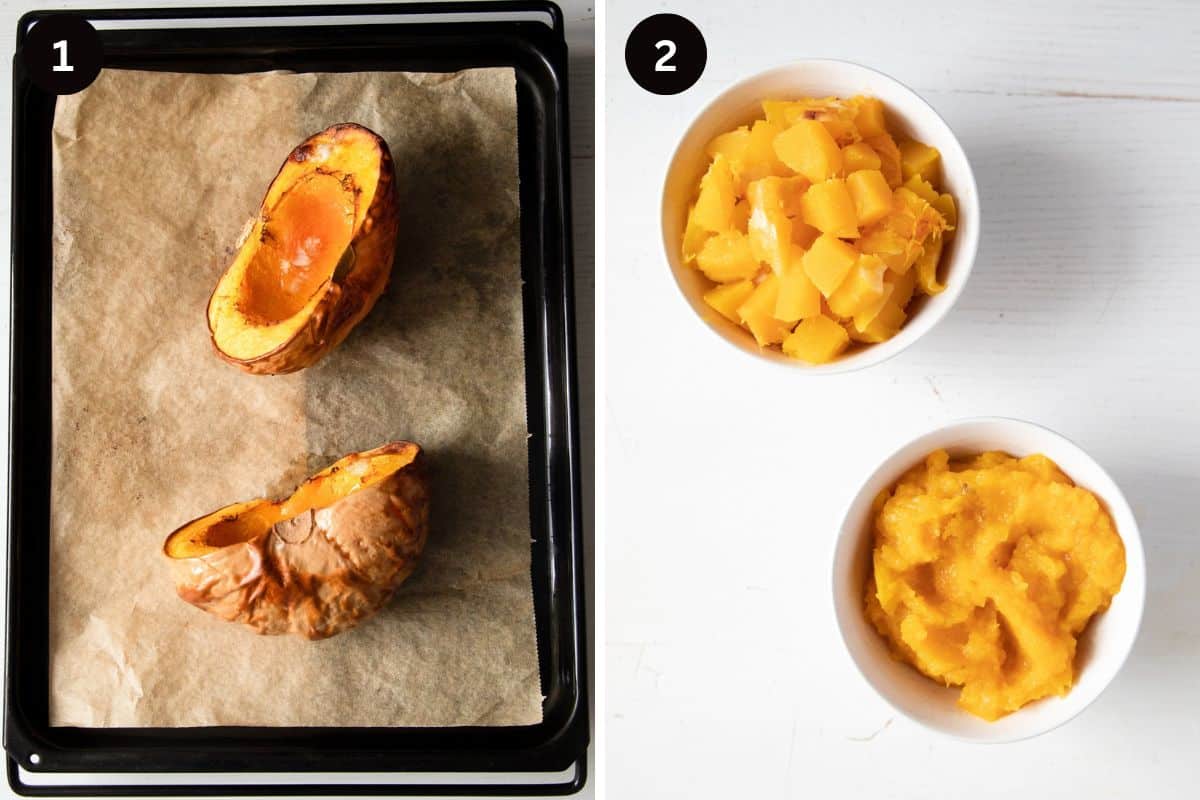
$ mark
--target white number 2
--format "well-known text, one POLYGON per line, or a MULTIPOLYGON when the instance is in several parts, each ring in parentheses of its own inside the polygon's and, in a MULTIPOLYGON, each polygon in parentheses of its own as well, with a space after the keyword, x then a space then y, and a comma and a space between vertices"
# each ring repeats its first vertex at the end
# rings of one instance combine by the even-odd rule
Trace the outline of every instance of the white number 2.
POLYGON ((673 41, 664 39, 655 43, 655 50, 666 50, 655 64, 655 72, 676 72, 676 66, 667 62, 675 55, 677 48, 673 41))
POLYGON ((52 72, 72 72, 75 68, 68 63, 67 40, 61 40, 53 43, 52 48, 59 52, 59 63, 52 67, 52 72))

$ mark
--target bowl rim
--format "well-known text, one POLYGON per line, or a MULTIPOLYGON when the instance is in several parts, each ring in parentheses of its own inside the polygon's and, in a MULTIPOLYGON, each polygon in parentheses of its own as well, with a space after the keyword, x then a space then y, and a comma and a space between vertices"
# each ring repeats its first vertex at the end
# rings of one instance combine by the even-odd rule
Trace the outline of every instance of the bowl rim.
MULTIPOLYGON (((1104 695, 1126 665, 1140 638, 1144 622, 1147 585, 1147 573, 1144 548, 1138 522, 1120 486, 1102 464, 1073 440, 1047 426, 1021 418, 1002 416, 973 416, 954 419, 907 438, 878 460, 846 503, 833 544, 829 575, 833 620, 845 656, 853 665, 861 679, 893 712, 923 729, 951 740, 977 745, 999 745, 1020 742, 1054 731, 1075 719, 1104 695), (844 540, 850 536, 847 529, 849 513, 865 488, 900 452, 922 440, 952 430, 980 425, 987 424, 1027 430, 1074 450, 1085 459, 1112 488, 1112 495, 1097 495, 1109 509, 1110 516, 1116 516, 1111 509, 1119 508, 1132 524, 1129 529, 1119 531, 1126 553, 1126 567, 1131 563, 1130 552, 1137 553, 1134 562, 1140 567, 1135 595, 1124 595, 1136 608, 1136 620, 1126 646, 1116 661, 1108 680, 1074 711, 1048 725, 993 738, 976 738, 949 731, 908 714, 869 676, 852 649, 838 612, 840 579, 838 554, 844 540)), ((1127 571, 1121 587, 1123 592, 1129 575, 1127 571)), ((1011 713, 1020 714, 1025 707, 1011 713)))
POLYGON ((662 255, 678 295, 691 316, 702 326, 732 349, 751 357, 752 361, 774 365, 801 375, 822 376, 850 373, 884 363, 908 349, 932 330, 949 314, 960 298, 971 275, 978 253, 983 213, 982 204, 974 171, 966 151, 954 130, 940 113, 917 92, 905 83, 882 71, 848 59, 828 58, 809 58, 789 61, 755 72, 711 94, 683 129, 671 151, 661 178, 658 225, 663 247, 662 255), (775 73, 783 73, 813 65, 832 65, 837 68, 863 72, 893 84, 916 105, 924 107, 935 121, 944 128, 966 167, 962 176, 974 201, 974 223, 956 243, 955 261, 960 275, 937 296, 944 298, 942 307, 920 332, 895 344, 900 335, 881 343, 876 343, 829 363, 813 365, 797 359, 776 359, 740 346, 700 316, 693 307, 684 288, 676 276, 671 253, 678 247, 667 241, 666 222, 667 188, 684 143, 702 117, 719 102, 744 90, 747 85, 775 73))

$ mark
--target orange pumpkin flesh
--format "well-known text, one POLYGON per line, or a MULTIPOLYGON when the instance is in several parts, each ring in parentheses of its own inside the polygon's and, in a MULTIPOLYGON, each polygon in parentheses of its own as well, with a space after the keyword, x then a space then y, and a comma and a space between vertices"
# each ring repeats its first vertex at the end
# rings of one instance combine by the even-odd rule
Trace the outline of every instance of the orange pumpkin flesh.
POLYGON ((309 176, 286 194, 264 227, 262 242, 247 269, 239 308, 247 318, 265 324, 275 324, 295 315, 331 278, 341 255, 350 244, 353 220, 353 198, 335 177, 318 173, 309 176))

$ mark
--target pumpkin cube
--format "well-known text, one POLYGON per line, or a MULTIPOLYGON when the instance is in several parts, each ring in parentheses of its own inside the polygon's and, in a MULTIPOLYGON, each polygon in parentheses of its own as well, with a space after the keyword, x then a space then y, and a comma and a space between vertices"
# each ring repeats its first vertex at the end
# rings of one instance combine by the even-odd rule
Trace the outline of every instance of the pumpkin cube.
POLYGON ((906 179, 901 188, 907 189, 920 197, 932 205, 936 203, 939 196, 931 184, 926 181, 920 174, 914 174, 906 179))
POLYGON ((689 210, 682 245, 682 255, 685 265, 693 262, 707 240, 713 234, 696 223, 695 207, 693 205, 689 210))
POLYGON ((885 279, 883 283, 883 292, 873 301, 866 304, 855 313, 851 321, 856 332, 860 332, 868 329, 870 325, 878 316, 895 293, 896 285, 885 279))
POLYGON ((884 277, 887 267, 878 257, 871 255, 862 255, 835 292, 828 296, 828 304, 831 311, 839 317, 850 318, 877 302, 885 290, 884 277))
POLYGON ((760 267, 759 262, 753 253, 748 236, 738 231, 731 230, 720 233, 709 238, 697 256, 697 266, 707 277, 715 282, 720 283, 752 278, 758 273, 760 267))
POLYGON ((934 208, 940 212, 945 221, 948 229, 952 229, 957 227, 958 216, 955 202, 952 196, 946 193, 941 193, 936 201, 930 201, 934 208))
POLYGON ((860 135, 865 139, 876 136, 888 134, 885 119, 883 103, 877 98, 856 97, 857 111, 855 118, 855 123, 860 135))
POLYGON ((802 221, 825 233, 844 238, 856 238, 859 234, 857 213, 853 199, 844 180, 840 178, 834 178, 812 185, 801 199, 802 221))
POLYGON ((791 244, 791 220, 786 216, 783 197, 786 179, 774 175, 751 182, 747 188, 747 197, 751 212, 748 224, 749 241, 753 255, 758 260, 770 265, 777 275, 783 274, 791 244))
POLYGON ((762 108, 767 121, 784 129, 788 127, 797 119, 801 117, 806 107, 804 103, 800 101, 772 100, 762 101, 762 108))
MULTIPOLYGON (((906 273, 922 252, 921 244, 897 232, 892 228, 898 225, 899 216, 890 216, 864 232, 863 236, 856 242, 861 252, 879 256, 892 271, 899 275, 906 273)), ((912 230, 911 220, 907 229, 912 230)))
POLYGON ((738 315, 737 309, 746 302, 755 289, 755 284, 750 280, 743 280, 738 282, 715 286, 703 295, 705 302, 724 317, 734 323, 741 325, 741 319, 738 315))
POLYGON ((780 190, 784 213, 790 218, 796 218, 802 216, 802 198, 811 185, 807 178, 800 175, 781 178, 780 190))
POLYGON ((829 234, 821 234, 802 258, 803 269, 824 297, 828 297, 836 291, 858 259, 858 253, 854 247, 829 234))
POLYGON ((846 185, 853 199, 859 226, 865 227, 885 217, 891 211, 893 202, 892 191, 880 170, 860 170, 849 174, 846 179, 846 185))
POLYGON ((936 183, 940 166, 940 153, 936 148, 916 141, 908 140, 899 144, 899 149, 901 162, 902 176, 906 180, 914 176, 918 176, 931 183, 936 183))
POLYGON ((842 168, 841 150, 828 130, 821 122, 811 119, 801 119, 774 138, 774 150, 779 160, 814 183, 825 180, 839 173, 842 168))
POLYGON ((864 136, 864 139, 878 155, 881 161, 880 170, 884 175, 890 187, 897 188, 902 184, 903 178, 901 163, 901 156, 898 147, 892 137, 886 133, 872 136, 864 136))
POLYGON ((827 363, 837 357, 846 347, 849 341, 848 333, 836 322, 822 315, 816 315, 803 320, 783 342, 782 347, 783 352, 791 357, 815 364, 827 363))
POLYGON ((821 234, 819 230, 805 223, 799 219, 792 219, 792 241, 803 249, 807 251, 821 234))
POLYGON ((746 126, 741 126, 735 130, 719 135, 709 142, 705 151, 710 159, 714 159, 720 153, 729 163, 734 172, 738 172, 744 163, 750 140, 750 129, 746 126))
POLYGON ((781 321, 792 323, 821 313, 821 295, 804 270, 802 260, 805 251, 797 245, 793 244, 787 266, 784 273, 779 279, 780 286, 774 316, 781 321))
POLYGON ((843 167, 846 173, 850 173, 860 170, 879 170, 881 166, 881 161, 879 156, 870 145, 865 142, 859 141, 842 148, 843 167))
POLYGON ((822 115, 817 118, 825 127, 837 145, 842 148, 861 140, 853 120, 845 117, 832 115, 822 115))
POLYGON ((825 120, 834 116, 841 107, 841 102, 835 97, 824 98, 806 98, 785 101, 769 100, 762 102, 762 108, 767 120, 785 129, 789 127, 801 118, 825 120))
POLYGON ((752 124, 743 163, 738 173, 739 185, 744 189, 751 182, 771 175, 787 175, 792 173, 776 156, 773 144, 776 137, 782 132, 783 128, 765 120, 758 120, 752 124))
POLYGON ((701 180, 699 194, 693 212, 693 218, 698 226, 713 233, 719 233, 730 229, 734 205, 736 201, 733 176, 727 159, 718 154, 701 180))
POLYGON ((773 316, 778 297, 779 289, 778 280, 774 274, 768 274, 766 278, 754 289, 752 293, 737 309, 738 315, 754 336, 760 347, 782 342, 789 332, 789 328, 773 316))
POLYGON ((731 229, 735 231, 739 231, 743 232, 748 230, 748 224, 751 211, 749 203, 745 197, 736 202, 732 213, 731 222, 731 229))
POLYGON ((903 310, 909 304, 915 292, 917 272, 909 268, 903 275, 898 275, 889 269, 884 281, 895 288, 890 299, 903 310))
POLYGON ((945 284, 940 282, 938 278, 938 269, 943 249, 943 239, 940 234, 934 236, 925 244, 923 252, 917 260, 915 266, 916 282, 921 291, 928 295, 936 295, 945 289, 945 284))
POLYGON ((923 242, 928 236, 939 234, 945 229, 945 220, 941 215, 928 201, 906 188, 902 187, 895 191, 895 200, 897 211, 888 220, 888 227, 899 234, 918 243, 923 242))
POLYGON ((888 301, 871 323, 862 331, 858 331, 851 322, 848 332, 849 337, 856 341, 868 343, 878 343, 890 339, 899 331, 907 316, 903 310, 894 301, 888 301))

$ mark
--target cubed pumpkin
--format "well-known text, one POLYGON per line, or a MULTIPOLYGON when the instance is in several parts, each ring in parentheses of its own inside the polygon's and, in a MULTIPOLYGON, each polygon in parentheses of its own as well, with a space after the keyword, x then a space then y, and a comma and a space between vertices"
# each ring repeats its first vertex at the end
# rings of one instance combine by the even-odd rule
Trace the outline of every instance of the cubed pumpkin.
POLYGON ((872 301, 863 305, 853 316, 851 321, 856 331, 860 332, 868 329, 871 324, 878 316, 895 293, 895 284, 885 279, 883 283, 883 291, 872 301))
POLYGON ((889 218, 889 227, 901 235, 918 243, 923 243, 929 236, 939 234, 945 229, 946 225, 944 218, 928 201, 905 187, 895 190, 894 197, 900 212, 889 218))
POLYGON ((917 272, 909 268, 903 275, 897 274, 889 269, 884 281, 894 287, 891 298, 900 308, 905 309, 915 293, 917 272))
POLYGON ((801 200, 802 220, 823 232, 843 238, 856 238, 859 234, 857 213, 853 199, 843 179, 834 178, 811 185, 801 200))
MULTIPOLYGON (((891 215, 870 228, 866 229, 856 243, 861 252, 876 255, 893 271, 898 274, 905 274, 921 253, 921 245, 895 232, 889 225, 892 221, 891 215)), ((912 227, 911 220, 907 227, 912 227)))
POLYGON ((820 291, 823 296, 828 297, 835 292, 857 261, 858 254, 854 247, 829 234, 822 234, 805 253, 802 259, 804 271, 820 291))
POLYGON ((795 120, 801 117, 806 107, 804 103, 798 101, 776 100, 768 100, 761 103, 766 120, 785 129, 791 125, 795 120))
POLYGON ((740 170, 745 161, 746 154, 750 141, 750 129, 746 126, 742 126, 734 130, 720 135, 711 140, 707 146, 705 152, 710 159, 714 159, 719 153, 727 160, 735 173, 740 170))
POLYGON ((689 210, 682 245, 682 254, 685 264, 692 263, 712 233, 699 225, 696 221, 694 205, 689 210))
POLYGON ((877 98, 856 97, 857 111, 855 121, 859 133, 864 139, 887 134, 883 103, 877 98))
POLYGON ((792 220, 792 241, 807 251, 821 234, 819 230, 805 223, 801 219, 797 218, 792 220))
POLYGON ((861 255, 851 269, 836 291, 828 296, 828 304, 831 311, 839 317, 846 318, 852 317, 878 301, 885 291, 884 275, 887 270, 886 265, 875 255, 861 255))
POLYGON ((848 345, 849 339, 847 332, 836 322, 822 315, 816 315, 803 320, 783 342, 782 347, 783 352, 792 357, 814 364, 820 364, 829 362, 836 358, 848 345))
POLYGON ((743 280, 732 283, 717 286, 711 289, 703 295, 705 302, 724 317, 734 323, 741 325, 741 319, 737 312, 738 308, 743 305, 755 290, 755 284, 750 280, 743 280))
POLYGON ((918 174, 915 174, 906 178, 901 188, 907 189, 920 197, 930 204, 936 204, 939 196, 931 184, 918 174))
POLYGON ((812 183, 802 175, 796 175, 781 179, 780 190, 784 212, 789 218, 799 218, 802 213, 801 200, 812 183))
POLYGON ((941 193, 936 201, 930 201, 933 206, 942 214, 949 230, 957 227, 958 216, 955 202, 952 196, 946 193, 941 193))
POLYGON ((853 119, 833 114, 819 115, 818 120, 823 124, 839 148, 843 148, 861 140, 853 119))
MULTIPOLYGON (((835 116, 837 112, 842 110, 842 101, 835 97, 825 97, 823 98, 803 98, 796 100, 767 100, 762 103, 763 112, 767 120, 786 129, 800 119, 826 119, 835 116)), ((849 119, 852 115, 847 114, 849 119)))
POLYGON ((854 171, 846 177, 846 185, 853 199, 859 227, 866 227, 883 218, 891 211, 893 202, 893 193, 882 173, 878 169, 854 171))
POLYGON ((913 176, 918 175, 935 186, 938 181, 938 174, 940 166, 940 153, 936 148, 914 140, 906 140, 898 144, 901 162, 902 177, 906 180, 913 176))
POLYGON ((761 347, 783 344, 784 352, 819 363, 834 358, 852 341, 880 342, 894 335, 904 323, 915 293, 935 294, 945 288, 938 278, 945 231, 955 229, 959 212, 951 195, 939 193, 940 157, 937 149, 919 142, 893 139, 887 130, 885 106, 876 98, 856 96, 763 101, 764 118, 715 137, 705 147, 711 161, 686 220, 681 250, 685 261, 719 284, 704 294, 705 303, 724 317, 750 330, 761 347))
POLYGON ((856 341, 867 343, 878 343, 890 339, 899 331, 907 316, 904 311, 894 301, 888 301, 883 307, 869 325, 862 331, 858 331, 851 322, 848 326, 848 335, 856 341))
POLYGON ((774 139, 774 151, 780 161, 797 173, 802 175, 814 183, 825 180, 840 173, 842 166, 841 150, 827 128, 820 121, 809 119, 800 119, 774 139))
POLYGON ((783 196, 785 179, 777 176, 770 176, 753 182, 747 188, 747 198, 751 211, 748 223, 748 233, 751 250, 756 259, 771 266, 777 275, 783 273, 791 244, 791 222, 785 213, 783 196))
POLYGON ((760 268, 759 262, 753 253, 748 236, 738 231, 731 230, 720 233, 709 238, 697 256, 696 265, 709 279, 719 283, 751 278, 757 274, 760 268))
POLYGON ((748 184, 765 177, 775 175, 790 175, 792 171, 776 156, 773 144, 776 137, 783 131, 782 127, 764 120, 757 120, 751 127, 744 162, 738 176, 739 186, 743 191, 748 184))
POLYGON ((731 229, 738 231, 746 231, 748 228, 748 224, 751 211, 749 203, 747 199, 743 197, 735 203, 731 219, 731 229))
POLYGON ((774 317, 774 313, 779 293, 778 278, 773 274, 768 274, 766 278, 756 287, 752 293, 738 308, 737 313, 740 318, 750 330, 759 346, 764 347, 782 342, 789 332, 789 327, 774 317))
POLYGON ((699 194, 693 212, 693 219, 699 227, 714 233, 730 230, 734 205, 736 201, 733 177, 728 160, 719 154, 714 160, 701 180, 699 194))
POLYGON ((864 135, 864 139, 878 155, 881 161, 880 170, 884 175, 890 187, 894 189, 902 185, 903 177, 899 149, 892 137, 886 133, 869 136, 864 135))
POLYGON ((860 170, 879 170, 881 166, 880 157, 868 143, 859 141, 842 148, 843 169, 847 174, 860 170))
POLYGON ((804 249, 793 244, 785 273, 779 278, 780 286, 774 316, 784 322, 792 323, 821 313, 821 294, 808 276, 803 267, 804 249))
POLYGON ((943 239, 940 234, 932 237, 925 243, 923 252, 915 263, 916 282, 921 291, 928 295, 936 295, 945 289, 945 284, 939 281, 938 270, 943 250, 943 239))

